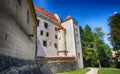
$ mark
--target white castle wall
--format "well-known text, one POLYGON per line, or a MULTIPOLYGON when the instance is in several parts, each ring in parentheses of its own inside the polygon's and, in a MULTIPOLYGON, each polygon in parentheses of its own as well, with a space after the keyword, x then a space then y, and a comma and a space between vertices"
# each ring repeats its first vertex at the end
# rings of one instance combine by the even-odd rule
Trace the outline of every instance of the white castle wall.
POLYGON ((77 59, 76 59, 78 63, 79 67, 79 68, 83 68, 83 63, 82 50, 81 42, 80 37, 80 33, 78 23, 74 21, 73 23, 74 29, 75 41, 76 53, 77 59))
POLYGON ((39 20, 39 24, 37 28, 37 39, 39 43, 37 46, 38 48, 37 56, 57 56, 58 44, 58 35, 56 30, 55 32, 55 28, 58 28, 57 24, 51 22, 52 20, 53 19, 47 20, 46 21, 47 18, 46 16, 46 19, 42 18, 43 17, 39 17, 40 13, 38 14, 36 15, 38 15, 37 18, 39 20), (44 26, 44 22, 48 23, 48 28, 47 30, 44 26), (47 46, 45 46, 47 47, 43 46, 43 41, 44 39, 47 43, 47 46), (49 33, 49 35, 47 38, 46 33, 49 33), (39 32, 43 31, 43 35, 41 35, 41 33, 39 32), (57 49, 55 46, 55 42, 57 45, 57 49), (57 39, 56 40, 55 35, 57 35, 57 39))
POLYGON ((66 21, 61 24, 66 30, 66 48, 68 52, 68 56, 75 56, 76 57, 75 43, 74 33, 74 29, 72 23, 73 25, 73 20, 69 20, 67 21, 66 21))
POLYGON ((65 42, 65 38, 66 34, 65 33, 65 29, 60 29, 58 32, 58 56, 67 56, 65 53, 66 47, 65 42))

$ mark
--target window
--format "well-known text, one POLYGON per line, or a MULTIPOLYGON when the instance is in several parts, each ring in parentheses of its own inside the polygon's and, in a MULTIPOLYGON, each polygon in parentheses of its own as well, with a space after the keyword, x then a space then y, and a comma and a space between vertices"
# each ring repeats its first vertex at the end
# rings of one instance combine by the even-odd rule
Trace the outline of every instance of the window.
POLYGON ((27 22, 29 23, 30 14, 28 10, 27 13, 27 22))
POLYGON ((78 53, 78 57, 80 58, 80 53, 78 53))
POLYGON ((55 35, 55 39, 57 39, 57 35, 55 35))
POLYGON ((61 39, 59 36, 59 41, 61 39))
POLYGON ((48 28, 48 23, 44 22, 44 26, 47 30, 48 28))
POLYGON ((76 27, 76 31, 77 33, 77 29, 76 27))
POLYGON ((21 4, 22 0, 17 0, 18 3, 21 7, 21 4))
POLYGON ((47 38, 49 35, 49 33, 47 31, 46 34, 47 38))
POLYGON ((40 21, 38 18, 37 21, 38 26, 40 21))
POLYGON ((78 34, 76 34, 76 37, 78 37, 78 34))
POLYGON ((57 48, 57 43, 54 44, 55 48, 57 48))
POLYGON ((47 47, 47 41, 43 40, 43 46, 47 47))
POLYGON ((43 35, 43 31, 41 31, 40 34, 43 35))
POLYGON ((51 42, 49 42, 50 47, 51 46, 51 42))
POLYGON ((7 40, 7 35, 8 37, 7 33, 5 36, 5 40, 7 40))
POLYGON ((55 31, 57 31, 57 27, 55 27, 55 31))
POLYGON ((78 46, 79 45, 79 41, 77 41, 78 46))

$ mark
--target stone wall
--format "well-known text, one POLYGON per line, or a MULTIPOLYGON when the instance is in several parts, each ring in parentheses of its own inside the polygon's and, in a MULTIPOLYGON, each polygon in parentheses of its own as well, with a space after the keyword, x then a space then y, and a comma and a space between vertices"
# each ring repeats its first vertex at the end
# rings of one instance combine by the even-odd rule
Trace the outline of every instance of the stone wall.
POLYGON ((0 55, 0 74, 41 74, 39 69, 35 61, 31 60, 25 60, 11 57, 10 56, 0 55))
POLYGON ((17 0, 5 0, 0 3, 0 54, 8 56, 15 57, 21 59, 31 60, 35 60, 36 43, 36 27, 33 20, 32 21, 31 13, 30 15, 31 11, 29 9, 28 3, 27 1, 29 0, 22 0, 21 3, 21 7, 18 3, 17 0), (27 13, 29 10, 29 18, 28 18, 30 22, 28 24, 27 19, 27 13), (19 14, 18 12, 19 10, 19 14), (18 6, 20 7, 17 7, 18 6))
POLYGON ((28 2, 28 0, 0 0, 1 1, 0 4, 0 74, 40 74, 39 69, 35 61, 36 44, 36 26, 34 21, 33 20, 32 15, 28 2))
POLYGON ((75 70, 78 68, 77 65, 77 64, 74 57, 37 57, 37 61, 38 63, 42 74, 55 74, 68 71, 75 70))
POLYGON ((55 74, 68 71, 75 70, 76 70, 76 62, 75 61, 73 62, 60 62, 52 63, 48 63, 41 65, 39 65, 40 69, 42 73, 43 74, 55 74))

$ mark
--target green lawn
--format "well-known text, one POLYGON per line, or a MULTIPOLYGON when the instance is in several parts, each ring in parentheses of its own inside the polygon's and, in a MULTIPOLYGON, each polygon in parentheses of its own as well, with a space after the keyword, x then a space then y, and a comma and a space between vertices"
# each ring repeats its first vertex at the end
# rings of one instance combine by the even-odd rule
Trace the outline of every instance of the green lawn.
POLYGON ((120 74, 120 69, 112 68, 102 68, 99 70, 99 74, 120 74))
POLYGON ((84 74, 90 70, 91 69, 85 68, 83 69, 72 71, 61 73, 57 73, 60 74, 84 74))

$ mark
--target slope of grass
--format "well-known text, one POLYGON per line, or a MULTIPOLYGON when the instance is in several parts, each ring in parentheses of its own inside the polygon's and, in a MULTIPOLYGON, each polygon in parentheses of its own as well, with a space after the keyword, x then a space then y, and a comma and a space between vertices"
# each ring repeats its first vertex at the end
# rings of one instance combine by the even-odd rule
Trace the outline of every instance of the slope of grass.
POLYGON ((83 69, 72 71, 61 73, 57 73, 60 74, 84 74, 90 70, 91 69, 85 68, 83 69))
POLYGON ((99 70, 99 74, 120 74, 120 69, 112 68, 102 68, 99 70))

